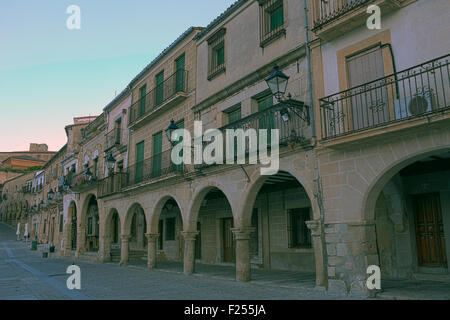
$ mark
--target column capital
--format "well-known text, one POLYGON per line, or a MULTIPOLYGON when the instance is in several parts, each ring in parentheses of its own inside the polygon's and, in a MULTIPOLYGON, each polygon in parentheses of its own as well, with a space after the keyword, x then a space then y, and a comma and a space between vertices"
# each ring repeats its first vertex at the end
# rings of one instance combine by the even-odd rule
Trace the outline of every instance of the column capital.
POLYGON ((131 237, 131 235, 120 235, 121 240, 124 241, 129 241, 129 240, 131 237))
POLYGON ((158 239, 159 235, 157 232, 156 234, 150 233, 146 233, 145 236, 146 236, 148 241, 156 241, 158 239))
POLYGON ((320 220, 311 220, 305 222, 309 230, 310 228, 311 232, 311 235, 314 236, 320 236, 322 232, 322 230, 320 220))
POLYGON ((249 240, 250 238, 251 233, 255 232, 256 228, 254 227, 243 227, 239 228, 232 228, 231 231, 232 231, 234 235, 236 240, 249 240))
POLYGON ((182 231, 181 233, 185 241, 186 240, 195 240, 197 235, 200 233, 197 231, 192 232, 188 232, 182 231))

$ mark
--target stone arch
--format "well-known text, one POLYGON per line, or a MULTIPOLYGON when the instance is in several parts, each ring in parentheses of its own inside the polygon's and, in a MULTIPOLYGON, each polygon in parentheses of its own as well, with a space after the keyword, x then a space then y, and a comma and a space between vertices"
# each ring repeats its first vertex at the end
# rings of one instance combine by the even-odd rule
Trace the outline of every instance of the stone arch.
MULTIPOLYGON (((121 223, 121 218, 119 213, 117 209, 115 208, 111 208, 107 213, 107 214, 104 221, 104 231, 107 237, 113 242, 114 242, 114 234, 112 233, 115 223, 114 219, 117 219, 119 229, 120 231, 121 223)), ((117 241, 120 241, 120 233, 116 236, 118 237, 117 241)))
POLYGON ((406 155, 393 161, 385 166, 383 170, 373 179, 363 196, 361 208, 362 216, 363 219, 369 221, 373 221, 375 217, 375 209, 377 200, 380 193, 385 186, 393 177, 396 174, 402 169, 420 160, 443 152, 450 151, 450 147, 437 146, 432 148, 424 149, 420 151, 406 155))
POLYGON ((135 202, 131 205, 130 205, 126 212, 125 220, 124 218, 121 225, 122 236, 123 235, 129 235, 131 231, 132 220, 134 215, 136 211, 135 210, 141 209, 145 217, 145 211, 140 203, 136 202, 135 202))
MULTIPOLYGON (((224 186, 219 183, 215 181, 211 181, 206 184, 203 184, 196 188, 194 192, 194 196, 192 201, 188 212, 188 216, 184 225, 184 230, 188 232, 196 231, 197 227, 196 224, 198 220, 198 217, 201 205, 204 199, 209 192, 215 189, 219 190, 223 193, 231 208, 233 208, 231 200, 231 195, 228 194, 227 190, 224 186)), ((233 211, 233 217, 236 219, 235 213, 233 211)))
POLYGON ((183 221, 183 227, 185 224, 185 220, 183 212, 183 208, 180 204, 180 203, 174 195, 170 194, 165 194, 167 195, 162 196, 155 204, 151 211, 151 214, 149 220, 148 218, 148 223, 147 230, 149 230, 149 233, 153 233, 154 234, 158 233, 158 222, 161 215, 163 209, 167 201, 171 200, 175 201, 180 211, 181 216, 183 221))
MULTIPOLYGON (((251 177, 251 183, 247 187, 244 192, 244 196, 240 219, 240 226, 249 226, 251 222, 252 210, 260 189, 264 184, 271 176, 267 175, 261 175, 259 170, 256 170, 251 177)), ((317 205, 315 199, 314 194, 306 182, 306 179, 299 173, 292 168, 287 166, 280 166, 278 173, 282 172, 287 173, 296 179, 299 184, 303 187, 311 203, 313 219, 320 219, 320 213, 317 205)))

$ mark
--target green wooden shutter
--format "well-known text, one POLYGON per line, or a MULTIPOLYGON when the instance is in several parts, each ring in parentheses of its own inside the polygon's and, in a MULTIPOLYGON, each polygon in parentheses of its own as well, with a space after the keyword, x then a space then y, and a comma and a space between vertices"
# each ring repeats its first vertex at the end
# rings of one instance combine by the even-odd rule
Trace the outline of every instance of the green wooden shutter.
POLYGON ((283 5, 282 2, 270 13, 270 30, 272 31, 283 25, 284 23, 283 5))
POLYGON ((162 155, 162 132, 159 132, 153 136, 153 158, 152 175, 153 177, 157 177, 161 175, 162 155))
POLYGON ((136 183, 141 182, 143 178, 143 174, 144 154, 144 140, 136 145, 136 168, 135 177, 136 183))
POLYGON ((146 103, 145 99, 146 95, 146 85, 145 85, 140 88, 140 106, 139 115, 141 116, 145 114, 146 103))
MULTIPOLYGON (((268 131, 267 138, 268 136, 268 143, 270 143, 271 136, 271 132, 270 130, 275 128, 274 117, 273 113, 269 112, 267 112, 260 118, 259 123, 259 128, 262 129, 267 129, 268 131)), ((258 101, 258 111, 262 111, 267 109, 273 106, 273 97, 272 95, 268 95, 258 101)))
POLYGON ((181 57, 176 60, 176 92, 183 91, 185 91, 185 56, 184 53, 181 57))
POLYGON ((164 70, 157 75, 156 76, 156 105, 157 105, 161 104, 164 100, 164 70))
POLYGON ((222 46, 218 48, 216 52, 217 56, 217 66, 218 66, 222 65, 225 61, 225 57, 224 46, 223 44, 222 46))
POLYGON ((241 109, 239 106, 239 108, 233 111, 228 113, 228 123, 232 123, 241 119, 241 109))

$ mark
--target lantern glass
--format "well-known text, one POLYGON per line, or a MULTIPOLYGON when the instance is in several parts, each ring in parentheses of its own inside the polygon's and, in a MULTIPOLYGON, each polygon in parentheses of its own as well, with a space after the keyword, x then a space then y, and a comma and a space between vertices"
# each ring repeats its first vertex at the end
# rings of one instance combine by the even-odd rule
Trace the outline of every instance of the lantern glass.
POLYGON ((289 77, 279 70, 279 67, 275 64, 273 72, 266 78, 266 82, 273 95, 279 100, 285 95, 289 78, 289 77))

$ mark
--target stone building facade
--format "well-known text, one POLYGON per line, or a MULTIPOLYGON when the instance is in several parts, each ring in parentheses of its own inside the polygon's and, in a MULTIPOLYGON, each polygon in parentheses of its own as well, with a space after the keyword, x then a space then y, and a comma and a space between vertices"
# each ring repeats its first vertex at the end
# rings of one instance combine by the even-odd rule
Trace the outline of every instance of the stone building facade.
MULTIPOLYGON (((407 0, 307 1, 306 13, 301 0, 239 0, 205 28, 190 28, 148 65, 103 111, 99 117, 81 118, 66 128, 68 143, 58 159, 60 174, 57 188, 52 182, 28 202, 38 205, 53 188, 62 193, 63 231, 45 239, 60 244, 60 254, 124 264, 133 259, 146 259, 149 268, 156 268, 158 260, 182 261, 185 274, 194 272, 196 263, 236 266, 236 280, 250 281, 253 268, 314 273, 316 285, 332 291, 353 294, 369 294, 366 284, 368 265, 380 266, 383 279, 449 279, 447 258, 450 253, 450 187, 449 183, 450 141, 449 120, 450 80, 448 29, 431 30, 426 21, 445 18, 450 9, 448 1, 407 0), (279 129, 279 169, 275 175, 262 175, 263 163, 206 164, 173 164, 170 157, 173 146, 166 134, 169 123, 187 129, 194 137, 194 123, 201 120, 203 139, 208 129, 279 129), (276 67, 290 78, 284 97, 274 97, 265 80, 276 67), (382 28, 371 30, 366 27, 367 6, 377 4, 381 10, 382 28)), ((3 220, 17 210, 9 195, 15 181, 4 186, 7 197, 2 203, 3 220)), ((37 187, 42 179, 42 171, 30 178, 37 187)), ((44 177, 51 174, 53 166, 49 163, 44 170, 44 177)))

